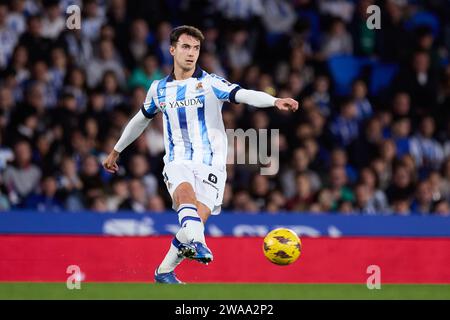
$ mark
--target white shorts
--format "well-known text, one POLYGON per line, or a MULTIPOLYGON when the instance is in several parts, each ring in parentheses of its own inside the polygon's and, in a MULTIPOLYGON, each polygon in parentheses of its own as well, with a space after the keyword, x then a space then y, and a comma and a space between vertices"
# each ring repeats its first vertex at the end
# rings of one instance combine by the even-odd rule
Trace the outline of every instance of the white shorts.
POLYGON ((188 182, 193 187, 197 201, 201 202, 210 209, 212 215, 217 215, 220 213, 223 197, 226 179, 226 170, 221 170, 214 167, 199 163, 194 163, 190 161, 183 162, 177 161, 178 162, 173 161, 165 165, 163 172, 164 181, 172 199, 172 209, 177 210, 173 195, 173 194, 178 185, 184 182, 188 182))

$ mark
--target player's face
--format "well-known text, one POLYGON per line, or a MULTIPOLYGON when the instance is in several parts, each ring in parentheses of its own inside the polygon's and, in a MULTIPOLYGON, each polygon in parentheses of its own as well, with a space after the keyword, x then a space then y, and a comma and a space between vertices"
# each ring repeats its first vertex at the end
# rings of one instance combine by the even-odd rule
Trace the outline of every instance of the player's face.
POLYGON ((170 52, 174 59, 174 65, 179 67, 185 71, 189 71, 195 68, 196 63, 198 59, 200 51, 200 41, 193 37, 186 34, 182 34, 179 38, 175 45, 170 47, 170 52))

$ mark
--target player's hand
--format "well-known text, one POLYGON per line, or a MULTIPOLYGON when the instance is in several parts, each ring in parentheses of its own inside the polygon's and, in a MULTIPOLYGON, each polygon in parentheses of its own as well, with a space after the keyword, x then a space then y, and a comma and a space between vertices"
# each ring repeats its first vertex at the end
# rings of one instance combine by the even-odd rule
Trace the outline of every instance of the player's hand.
POLYGON ((119 154, 117 151, 113 150, 112 150, 110 154, 107 157, 102 163, 102 164, 106 171, 111 173, 115 173, 117 172, 119 168, 116 162, 119 156, 119 154))
POLYGON ((291 98, 279 98, 275 100, 275 106, 279 109, 285 111, 294 111, 294 112, 298 109, 299 105, 297 101, 291 98))

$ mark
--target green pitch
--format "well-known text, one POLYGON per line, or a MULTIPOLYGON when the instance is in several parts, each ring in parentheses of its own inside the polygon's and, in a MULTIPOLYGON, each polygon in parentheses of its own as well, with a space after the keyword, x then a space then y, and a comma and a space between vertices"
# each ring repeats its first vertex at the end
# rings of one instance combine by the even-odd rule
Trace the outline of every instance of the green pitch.
POLYGON ((204 299, 208 300, 221 299, 247 299, 251 300, 278 299, 371 299, 450 299, 450 285, 411 285, 405 284, 399 285, 385 284, 378 290, 369 290, 365 285, 357 284, 216 284, 163 285, 150 283, 82 283, 79 290, 68 290, 65 283, 32 283, 0 282, 0 299, 131 299, 135 300, 142 299, 162 300, 167 299, 181 300, 186 299, 204 299))

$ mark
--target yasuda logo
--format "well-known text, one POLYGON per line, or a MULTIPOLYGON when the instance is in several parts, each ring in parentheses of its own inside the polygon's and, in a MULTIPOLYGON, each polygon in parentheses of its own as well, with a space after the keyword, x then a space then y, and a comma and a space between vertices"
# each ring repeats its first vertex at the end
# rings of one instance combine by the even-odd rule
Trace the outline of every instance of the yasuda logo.
POLYGON ((191 98, 193 99, 189 99, 171 102, 167 102, 165 105, 165 107, 173 108, 186 107, 201 107, 202 105, 202 100, 201 102, 200 98, 191 98))

